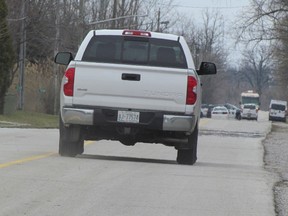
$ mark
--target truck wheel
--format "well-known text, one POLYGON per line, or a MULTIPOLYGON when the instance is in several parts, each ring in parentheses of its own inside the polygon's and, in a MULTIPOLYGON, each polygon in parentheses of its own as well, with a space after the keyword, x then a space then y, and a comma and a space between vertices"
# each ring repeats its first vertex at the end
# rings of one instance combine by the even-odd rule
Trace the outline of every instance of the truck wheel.
POLYGON ((78 125, 71 125, 67 127, 64 125, 60 116, 59 133, 60 131, 59 142, 59 153, 61 156, 74 157, 78 154, 82 154, 84 151, 84 141, 81 129, 82 128, 78 125))
POLYGON ((198 125, 197 125, 193 132, 188 138, 189 149, 178 149, 177 156, 177 161, 179 164, 192 165, 196 162, 197 158, 197 151, 198 133, 198 125))

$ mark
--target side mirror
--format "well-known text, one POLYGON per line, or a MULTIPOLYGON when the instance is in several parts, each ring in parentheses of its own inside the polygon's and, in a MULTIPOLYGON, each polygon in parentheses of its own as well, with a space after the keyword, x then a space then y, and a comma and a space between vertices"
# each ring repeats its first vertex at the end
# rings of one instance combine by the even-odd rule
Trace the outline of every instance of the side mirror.
POLYGON ((212 75, 217 73, 216 65, 214 63, 208 62, 201 62, 200 68, 201 69, 197 70, 198 75, 212 75))
POLYGON ((54 62, 58 64, 67 65, 74 59, 72 54, 69 52, 60 52, 58 53, 57 53, 55 57, 54 62))

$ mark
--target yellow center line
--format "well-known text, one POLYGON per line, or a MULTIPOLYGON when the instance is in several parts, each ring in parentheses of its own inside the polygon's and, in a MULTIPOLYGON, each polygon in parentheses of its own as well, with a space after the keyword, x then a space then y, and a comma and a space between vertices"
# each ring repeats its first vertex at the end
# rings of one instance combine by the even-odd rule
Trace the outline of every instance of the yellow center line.
POLYGON ((205 118, 204 120, 203 118, 200 120, 200 124, 201 126, 206 125, 209 121, 209 119, 205 118))
POLYGON ((27 162, 41 159, 49 157, 53 155, 57 155, 56 154, 54 151, 53 153, 49 153, 41 155, 32 156, 30 157, 17 160, 1 164, 0 165, 0 169, 2 168, 9 167, 9 166, 22 164, 27 162))
MULTIPOLYGON (((21 159, 12 161, 5 163, 0 164, 0 169, 3 168, 9 167, 10 166, 17 165, 32 161, 42 159, 47 158, 51 156, 58 154, 54 152, 50 152, 50 153, 43 154, 41 155, 37 155, 21 159)), ((85 141, 85 145, 89 145, 94 143, 94 141, 85 141)))
POLYGON ((85 141, 84 145, 90 145, 94 143, 96 141, 92 141, 88 140, 89 141, 85 141))

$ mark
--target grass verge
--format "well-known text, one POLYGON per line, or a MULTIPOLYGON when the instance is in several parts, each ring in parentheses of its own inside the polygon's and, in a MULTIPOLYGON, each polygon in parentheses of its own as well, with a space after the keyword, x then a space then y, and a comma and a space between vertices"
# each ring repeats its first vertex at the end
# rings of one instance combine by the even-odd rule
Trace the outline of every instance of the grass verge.
POLYGON ((58 128, 59 124, 58 115, 53 115, 40 113, 20 111, 16 111, 16 112, 10 115, 0 115, 0 127, 8 127, 27 128, 58 128))

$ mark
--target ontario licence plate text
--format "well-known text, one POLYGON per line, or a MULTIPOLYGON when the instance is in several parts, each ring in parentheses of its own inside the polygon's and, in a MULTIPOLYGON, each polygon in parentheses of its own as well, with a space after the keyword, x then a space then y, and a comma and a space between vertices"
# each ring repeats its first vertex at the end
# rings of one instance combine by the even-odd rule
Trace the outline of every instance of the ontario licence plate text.
POLYGON ((118 111, 118 115, 117 120, 118 122, 133 123, 139 123, 140 114, 139 112, 127 111, 118 111))

